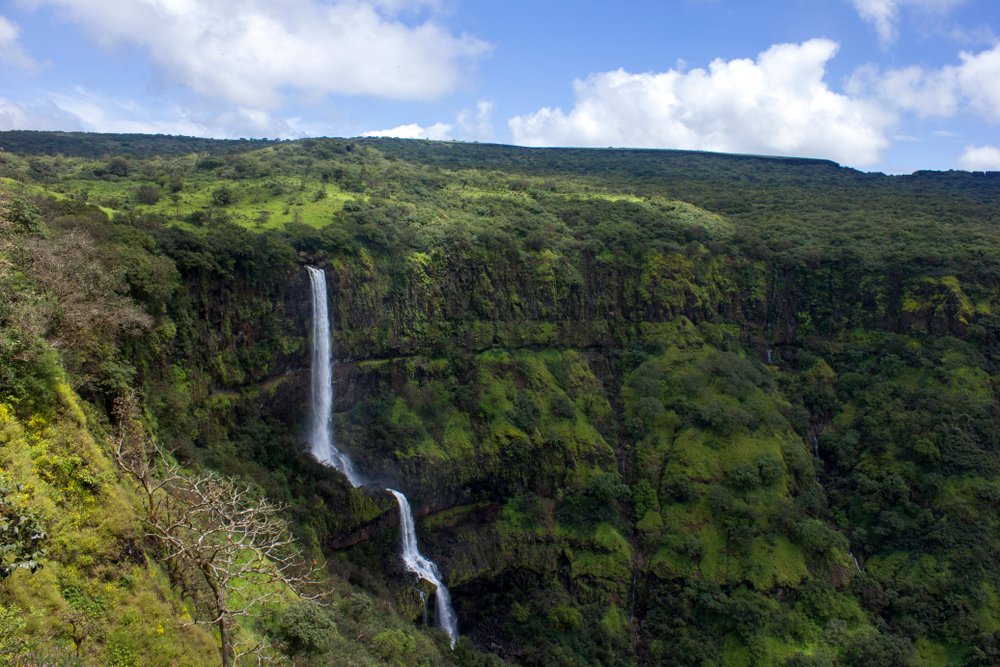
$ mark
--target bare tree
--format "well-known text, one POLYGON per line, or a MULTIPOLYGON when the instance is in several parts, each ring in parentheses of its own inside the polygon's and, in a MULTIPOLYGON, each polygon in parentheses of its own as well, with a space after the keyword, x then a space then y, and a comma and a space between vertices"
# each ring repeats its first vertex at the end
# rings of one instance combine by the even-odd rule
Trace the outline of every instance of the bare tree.
POLYGON ((233 624, 238 617, 264 616, 268 611, 268 605, 288 598, 287 586, 296 591, 315 584, 316 569, 299 557, 280 507, 215 472, 193 473, 185 471, 169 460, 151 439, 138 419, 138 400, 134 393, 120 398, 115 406, 118 423, 112 442, 115 458, 122 470, 133 479, 143 495, 147 533, 159 546, 158 560, 170 562, 187 577, 199 579, 210 590, 207 616, 184 625, 217 625, 221 640, 222 666, 227 667, 246 655, 255 655, 259 663, 265 660, 266 639, 239 645, 232 640, 233 624))

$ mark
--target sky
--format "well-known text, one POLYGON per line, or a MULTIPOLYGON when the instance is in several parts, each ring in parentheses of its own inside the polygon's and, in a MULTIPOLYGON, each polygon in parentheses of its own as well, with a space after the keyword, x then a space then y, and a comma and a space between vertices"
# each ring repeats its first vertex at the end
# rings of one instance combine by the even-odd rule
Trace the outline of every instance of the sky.
POLYGON ((624 0, 614 3, 580 0, 37 0, 0 0, 0 130, 21 129, 170 134, 225 138, 270 138, 390 136, 542 146, 664 148, 824 158, 864 171, 907 174, 919 169, 1000 170, 1000 0, 624 0))

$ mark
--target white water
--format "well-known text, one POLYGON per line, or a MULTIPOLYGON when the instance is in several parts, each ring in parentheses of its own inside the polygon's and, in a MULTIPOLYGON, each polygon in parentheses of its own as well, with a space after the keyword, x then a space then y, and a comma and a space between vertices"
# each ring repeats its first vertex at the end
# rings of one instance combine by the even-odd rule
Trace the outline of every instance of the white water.
POLYGON ((854 557, 852 552, 849 552, 850 557, 851 556, 855 563, 856 567, 859 572, 862 572, 863 570, 859 565, 857 560, 856 557, 854 557))
POLYGON ((331 427, 333 396, 332 367, 330 348, 330 328, 328 311, 325 272, 313 267, 307 267, 312 286, 313 338, 312 371, 312 423, 308 439, 311 446, 311 452, 317 460, 332 466, 345 475, 353 487, 362 486, 363 481, 356 473, 351 460, 348 455, 340 451, 336 446, 331 427))
POLYGON ((458 634, 456 617, 451 606, 450 595, 447 588, 441 580, 440 572, 435 564, 421 555, 417 546, 414 522, 410 506, 405 496, 401 493, 392 489, 386 489, 396 497, 400 510, 400 518, 402 530, 403 558, 407 570, 436 586, 436 620, 439 627, 447 633, 453 648, 458 634))
POLYGON ((425 626, 428 624, 427 609, 427 597, 424 591, 421 589, 414 587, 417 591, 421 599, 423 608, 423 623, 425 626))
MULTIPOLYGON (((351 458, 337 448, 331 428, 333 398, 332 365, 330 351, 330 330, 325 272, 313 267, 307 267, 310 277, 312 289, 313 336, 312 375, 312 422, 309 437, 311 452, 317 460, 332 466, 344 474, 354 488, 363 485, 363 479, 355 472, 351 458)), ((453 648, 458 634, 456 617, 452 608, 449 591, 442 581, 439 569, 434 563, 421 555, 417 546, 414 521, 409 503, 403 493, 387 488, 396 498, 399 506, 402 529, 403 559, 407 570, 436 586, 436 617, 439 627, 447 633, 453 648)), ((426 625, 426 599, 424 621, 426 625)))

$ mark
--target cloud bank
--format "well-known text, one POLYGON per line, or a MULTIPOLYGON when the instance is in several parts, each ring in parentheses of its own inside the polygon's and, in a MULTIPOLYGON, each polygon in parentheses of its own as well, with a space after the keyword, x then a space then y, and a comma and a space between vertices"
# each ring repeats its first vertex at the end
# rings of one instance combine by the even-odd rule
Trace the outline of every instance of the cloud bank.
POLYGON ((958 161, 962 168, 969 171, 1000 171, 1000 148, 989 145, 978 147, 969 145, 960 157, 958 161))
POLYGON ((872 64, 858 69, 846 84, 848 94, 876 98, 884 106, 915 113, 921 117, 933 116, 950 117, 959 112, 974 114, 991 123, 1000 123, 1000 43, 991 49, 975 54, 962 51, 959 55, 961 65, 947 65, 939 69, 927 69, 917 66, 882 71, 872 64))
POLYGON ((388 129, 366 132, 361 136, 374 137, 389 137, 409 139, 449 140, 452 138, 451 133, 453 129, 452 125, 439 122, 431 126, 423 127, 415 123, 400 126, 388 129))
POLYGON ((463 140, 488 141, 493 140, 493 129, 491 121, 493 102, 488 100, 480 100, 477 104, 477 110, 474 116, 470 109, 465 109, 457 113, 454 125, 440 122, 425 127, 415 123, 407 124, 388 129, 365 132, 362 136, 375 137, 389 137, 411 139, 425 139, 446 141, 458 138, 463 140))
POLYGON ((166 78, 208 98, 250 108, 273 109, 280 106, 288 92, 315 98, 329 94, 374 96, 392 99, 434 99, 454 90, 479 59, 490 53, 491 45, 468 35, 455 35, 430 19, 412 27, 396 18, 397 13, 436 3, 418 0, 340 1, 326 4, 317 0, 146 0, 110 3, 105 0, 32 0, 35 5, 53 6, 67 20, 84 25, 96 42, 107 47, 131 45, 145 49, 166 78))
POLYGON ((30 70, 38 68, 39 64, 28 55, 18 40, 21 31, 19 26, 0 14, 0 65, 12 66, 30 70))
POLYGON ((635 74, 620 70, 596 74, 574 82, 576 104, 569 113, 547 107, 531 114, 515 116, 508 121, 514 143, 532 146, 618 146, 685 149, 745 153, 791 155, 829 158, 854 166, 878 163, 889 144, 885 130, 895 122, 895 115, 876 103, 835 93, 824 82, 826 64, 835 54, 839 45, 828 39, 813 39, 801 44, 778 44, 763 52, 755 59, 715 60, 705 69, 635 74))
POLYGON ((895 42, 898 37, 898 24, 902 8, 912 8, 926 12, 943 14, 966 1, 964 0, 851 0, 852 4, 856 9, 863 20, 873 24, 879 37, 879 42, 884 48, 895 42))
POLYGON ((86 129, 81 121, 76 115, 67 112, 51 101, 36 104, 0 98, 0 131, 17 130, 82 131, 86 129))

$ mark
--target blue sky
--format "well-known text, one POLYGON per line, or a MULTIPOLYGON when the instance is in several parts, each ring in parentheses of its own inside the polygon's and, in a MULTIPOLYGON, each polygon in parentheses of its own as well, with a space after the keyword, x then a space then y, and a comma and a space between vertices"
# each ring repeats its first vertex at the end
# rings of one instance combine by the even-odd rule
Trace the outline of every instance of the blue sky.
POLYGON ((91 0, 0 0, 0 129, 50 129, 181 134, 222 138, 385 135, 552 146, 614 146, 674 148, 827 158, 862 170, 904 174, 917 169, 1000 170, 1000 4, 995 0, 680 0, 607 2, 496 0, 91 0))

